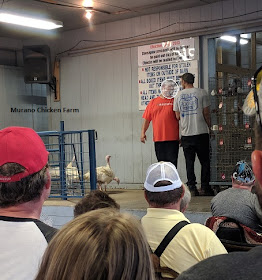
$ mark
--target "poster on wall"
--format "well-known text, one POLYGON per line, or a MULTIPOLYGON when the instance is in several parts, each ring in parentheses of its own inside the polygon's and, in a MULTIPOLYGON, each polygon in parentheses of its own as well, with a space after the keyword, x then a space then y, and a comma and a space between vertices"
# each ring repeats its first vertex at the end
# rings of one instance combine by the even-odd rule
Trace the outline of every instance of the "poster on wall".
POLYGON ((139 99, 139 110, 144 110, 149 102, 154 98, 160 95, 160 87, 162 82, 166 79, 172 79, 177 82, 180 87, 180 76, 185 73, 189 72, 195 75, 195 81, 194 86, 198 87, 198 62, 195 58, 194 38, 188 38, 190 39, 185 39, 154 44, 138 47, 138 77, 139 99))
POLYGON ((142 46, 138 47, 138 66, 145 66, 158 64, 165 63, 169 63, 182 61, 195 60, 195 53, 194 38, 189 38, 187 39, 183 39, 174 41, 170 41, 154 44, 142 46))
MULTIPOLYGON (((197 87, 198 85, 198 60, 192 60, 192 61, 172 63, 168 63, 150 66, 144 67, 139 67, 138 71, 139 87, 139 110, 144 110, 149 102, 154 98, 160 95, 160 87, 162 82, 166 79, 172 79, 177 82, 179 86, 180 86, 180 77, 182 74, 189 72, 195 75, 195 81, 194 86, 197 87)), ((180 91, 182 88, 180 87, 180 91)))

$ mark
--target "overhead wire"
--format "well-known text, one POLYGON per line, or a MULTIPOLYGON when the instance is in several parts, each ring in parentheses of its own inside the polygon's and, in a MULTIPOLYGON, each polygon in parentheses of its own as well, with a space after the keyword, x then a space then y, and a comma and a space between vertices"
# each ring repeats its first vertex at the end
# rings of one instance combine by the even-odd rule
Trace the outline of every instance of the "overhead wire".
MULTIPOLYGON (((85 9, 86 7, 82 5, 77 5, 73 3, 67 2, 61 3, 61 0, 59 4, 59 2, 49 2, 38 0, 32 0, 36 2, 43 3, 53 5, 66 7, 71 8, 81 9, 85 9)), ((132 12, 137 12, 137 11, 127 8, 114 5, 105 3, 99 1, 95 1, 93 2, 98 3, 107 6, 115 8, 119 8, 120 9, 132 12)), ((94 10, 96 10, 95 8, 94 10)))
POLYGON ((191 21, 175 22, 165 26, 151 31, 136 35, 128 37, 119 38, 115 39, 95 40, 85 39, 81 40, 78 42, 72 47, 68 49, 57 54, 56 57, 67 52, 69 52, 73 50, 80 44, 84 42, 98 43, 109 42, 117 42, 125 40, 129 40, 134 39, 139 37, 148 35, 162 30, 177 24, 189 24, 206 23, 224 20, 227 20, 240 17, 247 16, 256 13, 261 12, 262 10, 259 10, 255 11, 243 14, 236 16, 232 16, 218 19, 212 20, 207 20, 191 21))
POLYGON ((84 9, 84 7, 80 5, 70 4, 64 4, 56 2, 47 2, 39 0, 33 0, 33 1, 46 4, 50 5, 61 6, 70 8, 83 9, 84 9))

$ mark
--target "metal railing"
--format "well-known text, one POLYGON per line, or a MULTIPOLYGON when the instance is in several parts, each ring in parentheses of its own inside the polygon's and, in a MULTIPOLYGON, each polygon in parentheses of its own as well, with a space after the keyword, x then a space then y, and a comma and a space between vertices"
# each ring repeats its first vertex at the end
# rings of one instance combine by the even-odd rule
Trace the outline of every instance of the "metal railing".
POLYGON ((96 189, 96 153, 95 149, 96 131, 92 130, 64 131, 64 124, 63 120, 60 124, 60 131, 48 131, 38 132, 39 135, 43 140, 49 153, 49 167, 52 185, 50 197, 53 198, 61 198, 65 200, 70 197, 84 197, 86 190, 92 190, 96 189), (90 171, 90 184, 84 180, 84 174, 90 171))

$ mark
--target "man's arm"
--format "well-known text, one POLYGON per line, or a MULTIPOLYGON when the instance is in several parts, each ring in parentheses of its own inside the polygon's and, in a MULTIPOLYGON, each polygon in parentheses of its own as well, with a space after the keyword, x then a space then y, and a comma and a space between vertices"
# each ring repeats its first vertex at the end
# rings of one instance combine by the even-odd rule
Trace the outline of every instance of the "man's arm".
POLYGON ((145 119, 144 118, 144 122, 142 126, 141 133, 140 141, 143 143, 145 143, 145 142, 147 139, 146 134, 145 134, 149 126, 150 122, 151 121, 149 121, 145 119))
POLYGON ((203 109, 203 115, 208 127, 209 127, 210 130, 211 128, 211 121, 210 112, 210 108, 209 106, 204 108, 203 109))
POLYGON ((176 117, 179 122, 180 119, 180 112, 178 104, 178 101, 176 97, 174 100, 173 106, 173 110, 175 113, 176 117))

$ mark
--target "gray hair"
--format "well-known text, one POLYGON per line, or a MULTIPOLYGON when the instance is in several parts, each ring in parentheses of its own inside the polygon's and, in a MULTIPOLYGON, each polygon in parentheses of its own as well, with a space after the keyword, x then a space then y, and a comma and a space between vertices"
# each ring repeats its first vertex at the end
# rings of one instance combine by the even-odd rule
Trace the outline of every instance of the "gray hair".
POLYGON ((184 212, 188 206, 191 200, 191 194, 188 187, 184 184, 183 183, 184 190, 185 190, 183 198, 181 199, 180 210, 182 212, 184 212))
POLYGON ((163 88, 168 86, 169 85, 173 85, 175 88, 175 81, 171 79, 167 79, 163 81, 161 85, 161 90, 162 92, 163 88))

